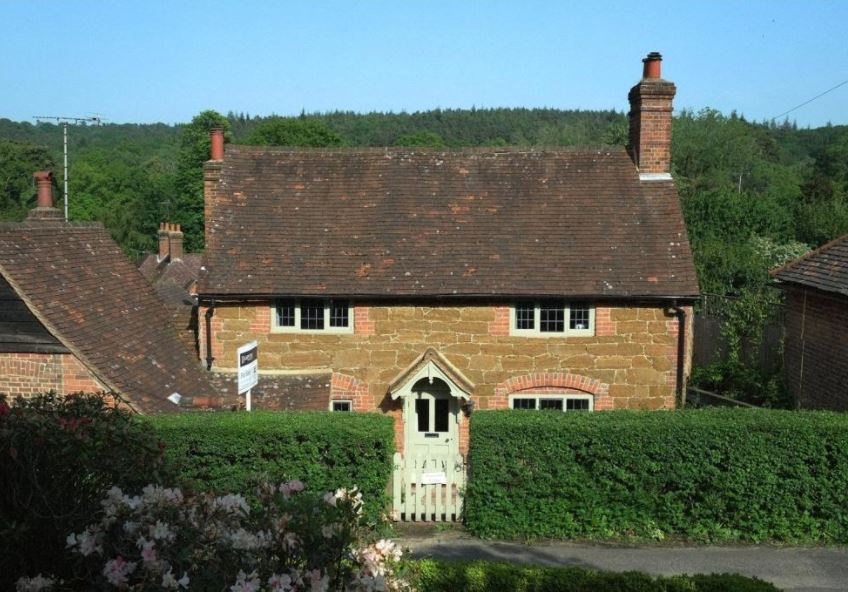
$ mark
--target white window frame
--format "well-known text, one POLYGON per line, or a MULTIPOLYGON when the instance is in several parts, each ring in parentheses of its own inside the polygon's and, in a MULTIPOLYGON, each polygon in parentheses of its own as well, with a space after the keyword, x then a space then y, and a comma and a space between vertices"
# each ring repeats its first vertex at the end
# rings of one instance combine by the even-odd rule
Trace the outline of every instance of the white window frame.
POLYGON ((354 411, 354 405, 352 400, 346 399, 337 399, 335 400, 331 400, 329 406, 329 411, 337 413, 346 413, 354 411), (349 411, 336 411, 333 405, 337 403, 345 403, 349 404, 349 411))
POLYGON ((541 318, 540 309, 545 302, 539 301, 530 301, 520 302, 513 303, 510 307, 510 317, 509 321, 510 331, 510 335, 519 336, 548 338, 552 337, 575 336, 595 336, 595 306, 588 303, 589 315, 589 327, 585 329, 570 329, 570 325, 571 305, 577 303, 563 302, 564 320, 564 330, 561 332, 544 332, 540 330, 540 322, 541 318), (534 308, 534 329, 518 329, 516 326, 516 307, 520 305, 530 305, 532 304, 534 308))
POLYGON ((518 394, 510 395, 508 403, 510 410, 519 411, 524 411, 519 409, 513 409, 513 401, 517 399, 536 399, 536 407, 533 411, 541 411, 540 404, 540 400, 545 399, 549 399, 562 400, 563 404, 562 412, 567 412, 567 400, 589 400, 589 405, 588 412, 594 412, 594 396, 589 394, 555 393, 537 393, 533 394, 518 394))
POLYGON ((275 300, 271 306, 271 332, 276 333, 326 334, 352 334, 354 331, 354 307, 351 299, 337 299, 339 300, 348 300, 348 327, 334 327, 330 326, 330 317, 333 299, 316 297, 317 298, 283 298, 275 300), (301 311, 302 303, 307 301, 319 301, 323 303, 324 325, 324 329, 301 329, 301 311), (277 305, 282 302, 287 302, 289 301, 293 302, 294 306, 295 317, 293 326, 279 326, 277 319, 277 305))

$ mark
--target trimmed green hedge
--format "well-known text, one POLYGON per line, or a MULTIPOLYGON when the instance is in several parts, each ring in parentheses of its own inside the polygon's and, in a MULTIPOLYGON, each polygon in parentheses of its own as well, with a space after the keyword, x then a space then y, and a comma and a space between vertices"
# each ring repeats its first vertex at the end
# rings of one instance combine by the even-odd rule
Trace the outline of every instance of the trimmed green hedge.
POLYGON ((624 538, 661 539, 669 535, 705 541, 737 541, 848 542, 848 416, 835 413, 724 409, 669 412, 609 412, 590 414, 501 411, 476 412, 471 423, 470 456, 471 473, 464 506, 467 527, 478 536, 504 538, 624 538))
POLYGON ((246 492, 258 477, 266 477, 275 482, 291 479, 301 479, 310 491, 325 491, 357 485, 362 492, 367 516, 375 520, 386 507, 388 485, 391 476, 394 439, 392 418, 378 414, 314 412, 198 412, 148 418, 161 440, 165 442, 166 461, 171 469, 197 489, 219 492, 246 492))
POLYGON ((411 563, 409 567, 412 581, 417 589, 432 592, 668 592, 775 592, 779 590, 773 585, 758 579, 731 574, 655 577, 639 572, 601 572, 574 567, 541 567, 482 561, 467 562, 435 560, 419 560, 411 563))

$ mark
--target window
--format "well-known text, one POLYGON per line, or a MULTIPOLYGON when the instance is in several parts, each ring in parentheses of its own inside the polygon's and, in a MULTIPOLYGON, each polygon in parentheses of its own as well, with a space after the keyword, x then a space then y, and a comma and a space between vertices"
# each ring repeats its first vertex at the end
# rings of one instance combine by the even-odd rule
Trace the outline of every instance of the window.
POLYGON ((530 394, 528 395, 514 395, 510 397, 510 408, 516 410, 534 410, 568 412, 575 411, 593 411, 593 395, 569 394, 530 394))
POLYGON ((595 308, 587 303, 579 302, 548 301, 538 302, 520 302, 511 307, 510 334, 534 337, 553 336, 589 336, 594 335, 595 308))
POLYGON ((351 322, 352 314, 351 306, 349 300, 334 300, 314 298, 286 299, 277 301, 274 306, 272 330, 283 332, 299 332, 352 333, 353 327, 351 322))
POLYGON ((352 401, 346 400, 331 401, 331 410, 334 412, 352 412, 352 401))

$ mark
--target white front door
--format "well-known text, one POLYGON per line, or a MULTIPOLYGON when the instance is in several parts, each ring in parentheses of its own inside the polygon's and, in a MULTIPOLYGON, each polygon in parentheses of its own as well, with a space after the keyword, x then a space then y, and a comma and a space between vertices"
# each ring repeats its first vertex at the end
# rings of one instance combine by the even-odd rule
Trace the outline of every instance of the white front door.
POLYGON ((422 379, 411 388, 412 392, 406 399, 405 427, 408 445, 407 452, 409 458, 419 458, 431 460, 453 458, 458 452, 458 432, 459 400, 450 394, 450 387, 441 379, 434 379, 432 383, 426 379, 422 379))

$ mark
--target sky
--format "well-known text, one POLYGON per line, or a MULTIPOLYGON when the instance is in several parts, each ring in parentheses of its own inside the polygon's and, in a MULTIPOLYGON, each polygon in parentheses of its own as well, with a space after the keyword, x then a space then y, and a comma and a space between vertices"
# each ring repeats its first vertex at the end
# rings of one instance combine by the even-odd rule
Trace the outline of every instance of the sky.
MULTIPOLYGON (((146 0, 142 1, 0 0, 0 116, 23 122, 35 115, 98 116, 115 123, 186 122, 206 108, 260 115, 332 111, 413 111, 441 108, 536 107, 628 110, 627 91, 641 77, 641 60, 650 50, 663 53, 663 77, 677 83, 675 110, 713 108, 728 114, 732 109, 756 121, 773 118, 848 79, 848 0, 693 1, 461 1, 214 1, 146 0)), ((848 123, 848 83, 788 115, 801 127, 848 123)))

